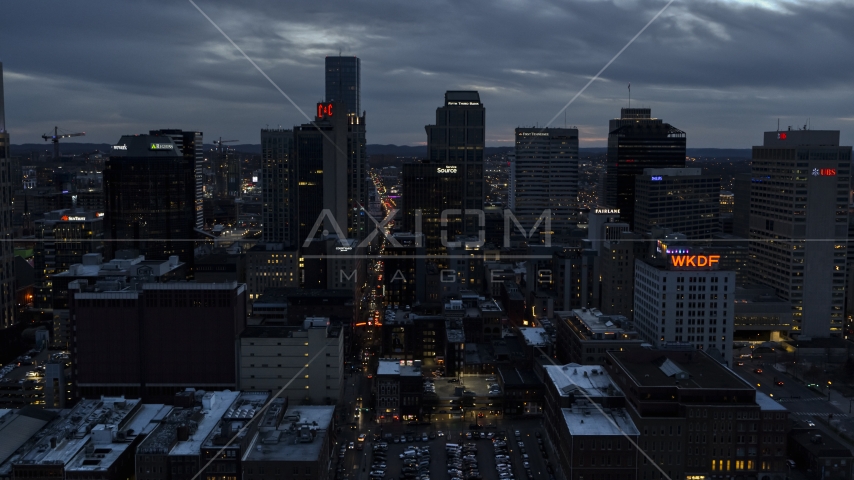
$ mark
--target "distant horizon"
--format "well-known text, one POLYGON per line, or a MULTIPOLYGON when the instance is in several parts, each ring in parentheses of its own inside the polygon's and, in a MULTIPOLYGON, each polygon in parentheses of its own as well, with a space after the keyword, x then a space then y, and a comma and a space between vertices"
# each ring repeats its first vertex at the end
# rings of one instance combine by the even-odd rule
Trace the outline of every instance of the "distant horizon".
MULTIPOLYGON (((384 147, 407 148, 426 148, 426 144, 407 145, 395 144, 373 143, 368 143, 365 147, 384 147)), ((749 150, 754 146, 746 147, 687 147, 688 150, 749 150)), ((114 144, 103 142, 60 142, 61 148, 66 146, 101 145, 105 145, 109 146, 114 144)), ((53 149, 49 141, 44 143, 10 143, 10 147, 36 146, 40 148, 53 149)), ((260 147, 261 143, 238 143, 228 146, 231 148, 246 146, 260 147)), ((513 148, 513 145, 499 144, 487 144, 485 148, 513 148)), ((607 145, 597 146, 580 146, 579 149, 607 149, 607 145)), ((204 146, 212 146, 214 144, 205 142, 204 146)))

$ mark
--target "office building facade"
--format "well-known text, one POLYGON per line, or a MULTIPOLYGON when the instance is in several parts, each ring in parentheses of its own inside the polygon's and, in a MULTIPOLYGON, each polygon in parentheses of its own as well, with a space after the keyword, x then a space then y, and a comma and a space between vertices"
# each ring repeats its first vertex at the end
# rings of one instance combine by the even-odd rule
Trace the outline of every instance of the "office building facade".
POLYGON ((796 131, 765 132, 763 145, 753 147, 752 177, 750 207, 750 269, 752 282, 772 286, 780 297, 791 303, 793 308, 792 333, 804 339, 843 335, 848 227, 848 203, 852 146, 839 146, 839 131, 800 130, 796 131))
POLYGON ((344 113, 359 117, 361 112, 360 93, 360 61, 359 57, 327 56, 325 60, 325 98, 326 102, 342 102, 345 108, 344 113))
POLYGON ((470 235, 477 235, 479 222, 478 213, 482 214, 485 191, 484 179, 485 111, 477 91, 446 91, 444 106, 437 108, 435 125, 426 125, 429 162, 442 166, 453 165, 459 171, 462 179, 463 232, 470 235))
POLYGON ((293 159, 297 170, 296 195, 299 200, 296 210, 299 224, 297 242, 302 245, 309 239, 322 236, 325 229, 328 234, 336 234, 348 238, 362 239, 366 234, 366 219, 365 210, 367 206, 365 116, 344 115, 345 107, 342 102, 317 103, 317 114, 314 123, 294 127, 293 159), (322 218, 320 228, 315 228, 316 222, 322 218))
POLYGON ((296 404, 304 403, 334 405, 340 400, 343 377, 343 337, 340 326, 329 326, 329 318, 307 318, 302 327, 270 326, 249 326, 240 334, 240 354, 239 367, 240 389, 247 391, 278 391, 287 385, 281 396, 296 404), (316 359, 305 369, 305 364, 312 358, 316 359))
POLYGON ((103 254, 104 238, 103 213, 68 209, 44 213, 44 218, 35 222, 35 231, 37 240, 34 252, 34 266, 36 277, 40 279, 50 275, 68 270, 72 264, 82 263, 84 255, 92 253, 103 254))
POLYGON ((131 135, 123 137, 114 145, 103 172, 105 187, 105 228, 111 252, 129 248, 139 249, 147 258, 158 259, 176 255, 192 269, 194 250, 195 227, 197 220, 195 208, 196 189, 195 162, 189 162, 178 146, 166 135, 131 135))
POLYGON ((0 62, 0 173, 0 225, 0 267, 0 329, 11 327, 16 322, 15 315, 15 280, 12 224, 13 187, 12 182, 12 160, 10 152, 10 137, 6 129, 4 103, 3 78, 2 62, 0 62))
POLYGON ((296 212, 297 200, 295 196, 296 190, 295 186, 296 172, 295 164, 291 160, 293 145, 293 131, 282 129, 261 129, 262 168, 262 241, 268 243, 282 243, 286 245, 297 245, 296 212))
POLYGON ((163 129, 149 131, 150 135, 159 135, 168 136, 173 142, 184 157, 184 160, 194 166, 195 184, 194 194, 195 229, 202 229, 204 225, 203 198, 203 188, 204 184, 203 179, 203 166, 204 162, 203 139, 203 133, 194 131, 185 131, 177 129, 163 129))
POLYGON ((643 174, 636 176, 635 191, 634 232, 642 234, 650 234, 655 228, 664 228, 684 234, 689 239, 709 239, 721 231, 720 220, 720 192, 721 180, 719 176, 703 175, 701 168, 664 168, 660 169, 644 169, 643 174))
POLYGON ((650 108, 623 108, 619 119, 612 119, 609 123, 609 130, 607 160, 607 171, 603 179, 602 192, 604 196, 604 205, 619 209, 621 220, 633 226, 635 201, 635 177, 643 173, 644 168, 685 168, 686 148, 686 137, 684 132, 652 116, 650 108))
POLYGON ((208 390, 237 389, 239 381, 237 365, 238 335, 245 328, 246 310, 245 285, 234 282, 210 284, 172 282, 168 283, 146 283, 139 290, 97 291, 93 288, 75 293, 71 301, 72 345, 73 383, 77 398, 96 398, 103 394, 141 397, 147 401, 167 401, 177 392, 189 387, 208 390))
POLYGON ((298 269, 299 251, 296 247, 288 247, 283 244, 269 243, 258 243, 246 252, 246 280, 250 305, 256 300, 269 288, 297 288, 300 282, 299 267, 298 269))
POLYGON ((516 216, 527 230, 531 229, 548 208, 551 213, 551 231, 559 231, 567 228, 577 215, 578 203, 578 130, 563 128, 516 128, 515 133, 515 160, 510 167, 515 171, 511 175, 514 196, 513 205, 516 216))
POLYGON ((442 212, 448 210, 462 211, 464 203, 464 177, 462 168, 457 165, 427 162, 403 164, 402 176, 403 200, 405 207, 403 218, 404 229, 409 232, 423 233, 427 255, 437 255, 447 251, 447 246, 463 233, 462 218, 458 215, 447 215, 443 225, 442 212), (442 239, 444 234, 444 244, 442 239))
POLYGON ((735 272, 718 270, 719 256, 708 255, 683 247, 672 247, 668 252, 664 252, 662 260, 635 260, 634 324, 637 330, 648 342, 657 347, 685 347, 714 352, 713 357, 720 362, 731 366, 732 360, 734 322, 735 272))

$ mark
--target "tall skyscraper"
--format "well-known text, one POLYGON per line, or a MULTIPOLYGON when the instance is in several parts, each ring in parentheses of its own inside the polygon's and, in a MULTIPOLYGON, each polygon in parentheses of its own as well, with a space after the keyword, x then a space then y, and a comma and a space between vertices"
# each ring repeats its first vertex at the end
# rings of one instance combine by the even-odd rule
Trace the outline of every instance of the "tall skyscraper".
POLYGON ((262 168, 262 240, 267 243, 280 243, 288 245, 297 245, 296 214, 297 199, 295 195, 296 191, 296 173, 295 164, 291 160, 293 145, 293 131, 282 129, 261 129, 262 168))
POLYGON ((436 125, 425 125, 428 147, 428 160, 440 166, 455 165, 462 175, 463 223, 464 232, 468 235, 478 235, 478 217, 474 214, 483 209, 484 195, 484 176, 485 110, 481 102, 477 91, 447 91, 445 95, 445 105, 436 109, 436 125), (477 212, 465 213, 472 210, 477 212))
POLYGON ((196 219, 195 204, 196 183, 195 162, 188 161, 168 135, 125 135, 114 145, 103 172, 105 191, 105 228, 111 252, 121 249, 137 249, 148 258, 161 259, 176 255, 192 269, 196 219))
POLYGON ((793 333, 803 338, 841 336, 844 324, 844 307, 848 227, 849 223, 848 202, 852 146, 839 146, 839 131, 792 130, 765 132, 763 146, 753 146, 749 236, 750 272, 752 281, 773 287, 777 295, 793 304, 793 333))
POLYGON ((360 91, 360 61, 359 57, 327 56, 325 60, 326 79, 326 103, 343 102, 345 107, 344 114, 361 116, 360 91))
POLYGON ((516 128, 515 133, 514 191, 515 195, 514 203, 516 216, 526 229, 531 229, 547 208, 551 210, 551 231, 560 231, 568 227, 577 214, 578 200, 578 130, 562 128, 516 128))
POLYGON ((447 215, 446 226, 441 226, 441 215, 443 210, 461 210, 463 205, 463 178, 462 171, 457 165, 446 165, 429 162, 422 163, 408 163, 403 165, 402 180, 404 211, 403 219, 404 229, 412 233, 423 233, 427 255, 438 255, 447 251, 442 244, 442 231, 448 242, 454 241, 457 236, 462 234, 462 218, 456 215, 447 215), (417 211, 421 214, 420 223, 416 215, 417 211))
POLYGON ((703 175, 701 168, 645 168, 643 174, 636 177, 634 224, 634 233, 649 234, 656 228, 668 228, 683 234, 689 239, 709 239, 721 231, 720 220, 720 192, 721 176, 703 175))
POLYGON ((685 168, 686 146, 686 138, 685 133, 659 119, 651 117, 651 108, 622 108, 620 119, 612 119, 609 123, 609 130, 607 160, 607 172, 604 176, 604 184, 601 189, 604 194, 604 205, 619 209, 622 220, 634 228, 635 177, 643 173, 644 168, 685 168))
POLYGON ((171 139, 186 161, 194 165, 195 185, 194 195, 195 229, 202 229, 204 225, 203 198, 203 174, 202 172, 204 159, 203 144, 203 132, 185 131, 178 129, 162 129, 149 131, 150 135, 160 135, 167 136, 171 139))
POLYGON ((0 176, 0 329, 10 327, 15 323, 14 252, 12 241, 12 227, 11 223, 12 213, 12 161, 10 151, 10 138, 6 129, 5 118, 2 63, 0 63, 0 172, 3 172, 0 176))
POLYGON ((314 123, 294 127, 293 160, 296 165, 296 186, 298 229, 298 243, 303 244, 308 237, 316 238, 325 229, 331 234, 336 233, 329 217, 324 220, 323 228, 313 231, 315 223, 321 216, 323 210, 328 210, 346 238, 360 239, 365 237, 365 210, 367 206, 365 129, 365 116, 345 115, 344 103, 339 102, 319 103, 314 123))

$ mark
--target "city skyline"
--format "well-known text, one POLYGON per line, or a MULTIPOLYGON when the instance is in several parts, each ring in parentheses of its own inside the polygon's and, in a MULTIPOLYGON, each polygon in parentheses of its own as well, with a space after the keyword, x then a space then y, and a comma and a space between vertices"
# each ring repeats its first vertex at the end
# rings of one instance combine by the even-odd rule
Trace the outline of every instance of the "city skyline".
MULTIPOLYGON (((485 134, 487 146, 511 146, 515 127, 543 126, 665 3, 647 0, 633 4, 605 2, 521 13, 512 4, 449 6, 455 13, 433 21, 442 9, 423 7, 403 13, 393 6, 371 9, 343 8, 322 19, 309 7, 295 6, 284 15, 260 3, 243 8, 210 2, 198 4, 307 113, 323 95, 324 57, 355 55, 362 59, 362 108, 371 115, 370 144, 423 145, 422 127, 430 122, 435 95, 445 90, 478 90, 491 111, 485 134), (513 25, 512 35, 495 36, 495 24, 513 25), (409 28, 417 22, 438 28, 409 28)), ((166 124, 255 143, 258 128, 299 125, 306 120, 188 4, 178 3, 165 8, 150 3, 81 12, 59 5, 44 13, 39 6, 17 5, 22 18, 40 18, 38 23, 20 22, 3 31, 18 47, 4 52, 9 132, 16 143, 41 143, 40 136, 53 125, 88 134, 77 141, 109 143, 122 135, 166 124), (56 54, 49 63, 40 61, 34 51, 59 34, 79 41, 51 45, 56 54), (95 41, 112 32, 115 42, 95 41), (167 34, 153 38, 148 31, 163 31, 167 34)), ((579 127, 580 147, 604 146, 611 113, 628 104, 628 83, 634 84, 632 105, 650 107, 691 134, 689 147, 747 148, 759 141, 754 132, 789 127, 840 128, 843 143, 852 144, 849 124, 854 120, 844 108, 852 94, 845 87, 851 76, 843 55, 852 39, 843 29, 854 15, 854 8, 841 2, 712 1, 673 4, 568 110, 566 123, 579 127), (819 67, 838 63, 832 71, 819 67)), ((551 126, 564 126, 560 117, 551 126)))

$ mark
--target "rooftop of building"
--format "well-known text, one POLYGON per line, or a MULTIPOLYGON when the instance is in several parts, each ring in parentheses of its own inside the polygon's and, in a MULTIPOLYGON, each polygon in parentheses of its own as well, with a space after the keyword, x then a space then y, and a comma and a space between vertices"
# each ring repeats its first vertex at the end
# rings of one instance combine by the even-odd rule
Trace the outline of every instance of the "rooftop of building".
POLYGON ((378 376, 400 375, 401 371, 400 361, 396 359, 380 359, 378 363, 377 372, 378 376))
POLYGON ((29 406, 22 409, 0 409, 0 465, 13 456, 16 451, 32 439, 34 435, 52 420, 57 417, 56 413, 35 407, 29 406))
POLYGON ((617 436, 622 437, 626 435, 635 436, 640 434, 634 423, 624 409, 613 409, 601 410, 593 406, 584 406, 580 407, 566 408, 561 409, 562 414, 571 435, 576 436, 617 436))
POLYGON ((811 130, 806 128, 793 130, 789 125, 788 130, 782 131, 778 131, 764 132, 764 147, 790 148, 806 146, 813 147, 825 146, 832 147, 838 147, 840 140, 840 131, 836 130, 811 130))
POLYGON ((171 448, 178 440, 178 429, 182 427, 186 428, 188 435, 194 435, 197 431, 198 426, 200 421, 205 415, 200 408, 176 408, 160 421, 158 425, 137 448, 137 454, 168 454, 171 448))
POLYGON ((636 384, 646 387, 655 387, 676 386, 683 389, 741 389, 754 390, 751 386, 727 368, 702 351, 693 349, 684 351, 651 349, 644 348, 608 352, 619 368, 627 373, 636 384))
POLYGON ((190 455, 198 455, 201 447, 204 442, 236 400, 241 392, 221 391, 216 392, 206 392, 202 404, 203 406, 201 412, 202 416, 198 421, 196 426, 195 433, 190 435, 188 440, 180 441, 171 448, 169 455, 181 456, 190 455))
POLYGON ((99 253, 83 254, 82 263, 70 265, 69 270, 52 275, 56 277, 96 277, 119 276, 135 276, 146 272, 139 271, 143 267, 151 267, 151 275, 160 276, 185 266, 175 255, 166 260, 146 260, 145 256, 139 255, 129 258, 115 258, 107 262, 103 262, 103 256, 99 253))
POLYGON ((447 320, 445 323, 446 339, 448 343, 465 343, 465 335, 463 327, 462 322, 451 320, 447 320))
POLYGON ((143 404, 133 417, 127 422, 124 431, 118 431, 115 425, 97 425, 93 428, 91 436, 92 442, 84 449, 79 451, 77 455, 65 466, 66 471, 87 472, 108 470, 112 465, 132 444, 132 440, 139 435, 146 435, 154 429, 158 422, 168 415, 172 407, 161 404, 143 404))
POLYGON ((480 102, 479 94, 478 91, 456 91, 450 90, 445 92, 445 97, 446 103, 450 101, 457 101, 480 102))
POLYGON ((603 367, 596 365, 582 365, 572 363, 565 365, 547 365, 543 367, 548 381, 555 385, 557 391, 563 396, 573 395, 577 392, 583 396, 592 397, 606 397, 621 396, 622 392, 614 383, 603 367))
POLYGON ((253 304, 254 309, 259 303, 280 304, 289 304, 298 305, 304 303, 310 303, 319 299, 325 304, 331 305, 352 304, 353 300, 353 295, 351 291, 343 290, 286 288, 275 287, 273 288, 266 288, 263 293, 253 304))
POLYGON ((247 433, 246 429, 241 431, 243 426, 262 413, 261 411, 270 396, 269 392, 262 391, 248 392, 240 392, 233 404, 229 406, 212 432, 206 437, 201 446, 205 448, 211 448, 223 446, 236 435, 238 439, 244 438, 247 433))
POLYGON ((261 252, 271 252, 294 253, 298 252, 298 247, 294 246, 286 245, 282 243, 273 243, 261 242, 252 246, 248 251, 252 253, 261 252))
POLYGON ((42 465, 55 464, 67 464, 89 443, 92 433, 96 426, 113 426, 124 431, 130 416, 139 406, 140 399, 126 399, 122 397, 103 397, 99 400, 82 400, 73 408, 69 415, 65 417, 48 432, 27 452, 16 461, 17 464, 42 465), (54 447, 51 442, 56 442, 54 447))
POLYGON ((519 327, 519 331, 527 346, 538 347, 542 347, 552 343, 549 333, 542 327, 519 327))
POLYGON ((583 308, 569 311, 555 311, 555 316, 562 321, 572 322, 580 333, 588 340, 639 340, 637 332, 631 326, 626 316, 620 315, 606 315, 597 309, 591 309, 583 308))
POLYGON ((735 293, 735 298, 734 302, 737 304, 742 303, 789 303, 777 296, 775 289, 769 286, 756 284, 749 284, 747 285, 736 286, 735 293))
POLYGON ((402 324, 411 324, 416 321, 427 320, 439 320, 444 319, 444 316, 437 314, 429 314, 417 313, 405 308, 395 307, 390 307, 385 312, 383 319, 383 324, 391 325, 402 324))
POLYGON ((543 386, 543 383, 531 369, 521 369, 514 367, 498 367, 498 374, 502 380, 502 383, 505 388, 509 387, 513 388, 526 387, 534 388, 543 386))
POLYGON ((246 451, 242 460, 246 462, 259 461, 275 461, 279 462, 294 461, 304 462, 316 460, 327 453, 322 451, 324 441, 333 418, 335 406, 294 406, 287 409, 281 422, 276 429, 266 428, 261 428, 246 451))
POLYGON ((328 317, 314 317, 308 318, 304 321, 302 326, 269 326, 263 325, 247 326, 240 335, 241 338, 292 338, 295 332, 303 332, 310 328, 324 328, 328 330, 328 336, 332 336, 337 337, 342 327, 330 325, 328 317))
POLYGON ((826 349, 830 348, 835 349, 850 349, 850 342, 841 338, 834 337, 818 338, 809 338, 801 336, 799 339, 786 341, 785 343, 797 349, 826 349))

